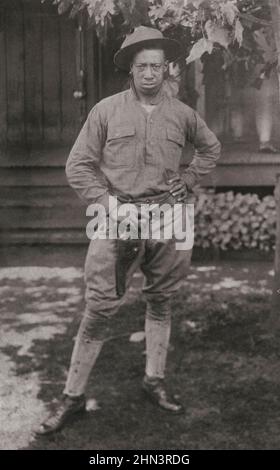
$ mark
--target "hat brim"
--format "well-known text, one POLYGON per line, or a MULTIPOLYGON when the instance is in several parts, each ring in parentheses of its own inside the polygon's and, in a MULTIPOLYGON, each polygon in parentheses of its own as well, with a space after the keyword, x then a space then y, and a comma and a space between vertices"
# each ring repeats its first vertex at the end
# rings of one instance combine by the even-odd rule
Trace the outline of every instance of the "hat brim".
POLYGON ((122 70, 129 72, 132 61, 135 54, 140 50, 146 47, 148 48, 155 47, 155 49, 159 48, 164 50, 166 56, 166 60, 172 62, 178 59, 182 55, 182 51, 181 44, 177 40, 166 38, 161 38, 157 39, 149 39, 141 41, 123 48, 118 51, 114 56, 114 62, 117 67, 122 70))

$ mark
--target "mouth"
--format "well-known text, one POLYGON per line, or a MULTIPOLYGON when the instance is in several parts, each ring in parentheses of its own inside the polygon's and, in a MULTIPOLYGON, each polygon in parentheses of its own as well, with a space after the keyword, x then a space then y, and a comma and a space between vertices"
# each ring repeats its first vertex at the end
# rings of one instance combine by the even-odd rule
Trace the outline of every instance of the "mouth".
POLYGON ((156 83, 154 82, 143 82, 142 86, 143 85, 145 87, 151 87, 156 85, 156 83))

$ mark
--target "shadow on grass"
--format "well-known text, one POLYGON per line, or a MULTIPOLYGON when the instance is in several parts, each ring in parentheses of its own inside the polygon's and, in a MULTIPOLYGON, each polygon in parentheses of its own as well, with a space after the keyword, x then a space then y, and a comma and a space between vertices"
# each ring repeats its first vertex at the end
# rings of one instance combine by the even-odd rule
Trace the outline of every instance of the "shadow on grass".
MULTIPOLYGON (((140 300, 131 305, 123 307, 113 326, 114 336, 106 343, 89 381, 87 395, 96 399, 100 409, 88 413, 52 437, 37 438, 30 444, 29 449, 247 449, 279 449, 280 424, 279 409, 279 340, 277 336, 267 335, 262 326, 269 312, 269 300, 262 294, 237 296, 235 292, 225 294, 221 292, 200 297, 194 303, 189 290, 183 289, 173 302, 173 326, 167 373, 168 385, 184 404, 186 411, 182 416, 171 416, 155 407, 143 398, 140 387, 145 365, 145 342, 135 343, 128 342, 130 333, 143 330, 145 306, 140 300)), ((7 350, 17 365, 17 374, 24 374, 33 370, 40 371, 41 389, 38 398, 44 401, 51 411, 53 400, 61 395, 75 335, 78 327, 78 319, 69 325, 66 334, 58 335, 51 340, 34 342, 32 359, 15 355, 17 351, 7 350)))

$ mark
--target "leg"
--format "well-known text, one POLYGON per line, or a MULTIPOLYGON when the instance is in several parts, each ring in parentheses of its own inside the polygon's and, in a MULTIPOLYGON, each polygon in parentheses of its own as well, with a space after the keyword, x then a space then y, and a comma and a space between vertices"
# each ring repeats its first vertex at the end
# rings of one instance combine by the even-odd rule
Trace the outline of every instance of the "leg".
MULTIPOLYGON (((85 407, 85 403, 84 394, 90 373, 100 353, 102 346, 108 335, 110 319, 116 314, 123 299, 117 296, 115 267, 116 261, 116 240, 94 240, 90 245, 86 261, 85 270, 86 292, 86 308, 85 313, 80 325, 72 354, 70 367, 64 391, 64 398, 57 411, 44 422, 36 433, 41 434, 49 434, 62 428, 69 418, 85 407)), ((141 256, 141 251, 138 252, 135 261, 131 266, 127 276, 127 284, 129 284, 133 273, 137 266, 138 260, 138 255, 141 256)))
POLYGON ((104 342, 107 339, 110 320, 117 312, 120 304, 121 299, 117 297, 115 286, 115 274, 114 267, 116 262, 115 251, 115 240, 101 240, 97 239, 90 243, 85 265, 86 299, 86 309, 78 331, 74 349, 72 354, 70 367, 65 388, 64 393, 71 396, 78 396, 84 393, 90 373, 98 357, 104 342))
MULTIPOLYGON (((124 298, 117 295, 116 280, 116 271, 117 255, 116 240, 95 240, 90 244, 85 266, 86 296, 86 310, 78 332, 76 343, 72 356, 70 368, 66 385, 64 392, 68 395, 75 396, 83 394, 85 390, 88 378, 100 352, 104 341, 108 338, 110 331, 110 320, 117 312, 124 298)), ((130 284, 133 274, 139 264, 142 253, 140 249, 135 251, 135 257, 127 273, 126 280, 126 287, 130 284)))
POLYGON ((170 295, 158 294, 148 296, 147 303, 145 324, 146 342, 146 376, 162 379, 164 378, 165 369, 168 349, 171 329, 171 318, 170 295))
POLYGON ((65 388, 64 393, 70 396, 79 396, 84 393, 90 373, 98 357, 104 342, 107 339, 110 320, 117 312, 120 304, 120 299, 116 296, 114 267, 116 262, 115 251, 115 240, 101 240, 97 239, 90 243, 85 265, 86 299, 86 309, 78 331, 74 349, 72 354, 70 367, 65 388))
POLYGON ((165 390, 161 384, 165 376, 165 370, 170 336, 171 324, 171 299, 182 283, 187 274, 191 258, 191 251, 177 251, 174 239, 163 243, 161 242, 151 241, 147 243, 146 262, 142 267, 143 271, 146 276, 146 282, 143 290, 147 300, 147 305, 145 326, 146 338, 146 373, 144 381, 144 388, 150 395, 161 407, 174 412, 182 412, 182 407, 167 397, 165 390))

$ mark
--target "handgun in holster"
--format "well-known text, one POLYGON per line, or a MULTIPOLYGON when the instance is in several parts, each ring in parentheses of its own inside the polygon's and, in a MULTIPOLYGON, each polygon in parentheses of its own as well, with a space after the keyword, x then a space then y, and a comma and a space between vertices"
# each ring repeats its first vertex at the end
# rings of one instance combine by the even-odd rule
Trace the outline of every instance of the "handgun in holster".
POLYGON ((116 264, 115 268, 116 280, 116 292, 119 297, 121 297, 125 294, 126 288, 126 283, 127 275, 128 271, 137 257, 139 252, 140 246, 140 240, 134 239, 123 240, 118 238, 116 241, 116 264))

